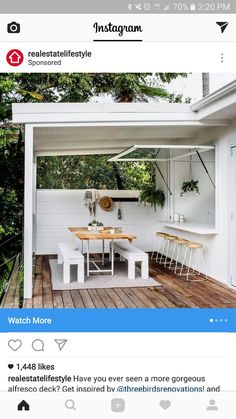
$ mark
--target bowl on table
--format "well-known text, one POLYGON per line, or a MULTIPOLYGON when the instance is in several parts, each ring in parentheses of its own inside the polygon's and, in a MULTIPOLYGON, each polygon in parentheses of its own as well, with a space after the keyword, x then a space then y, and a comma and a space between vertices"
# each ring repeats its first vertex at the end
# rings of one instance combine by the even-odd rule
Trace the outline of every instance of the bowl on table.
POLYGON ((115 232, 115 230, 113 229, 104 229, 100 231, 98 231, 102 234, 114 234, 115 232))
POLYGON ((88 226, 88 231, 95 231, 95 232, 99 231, 99 232, 104 230, 104 227, 103 226, 99 226, 95 225, 93 226, 88 226))

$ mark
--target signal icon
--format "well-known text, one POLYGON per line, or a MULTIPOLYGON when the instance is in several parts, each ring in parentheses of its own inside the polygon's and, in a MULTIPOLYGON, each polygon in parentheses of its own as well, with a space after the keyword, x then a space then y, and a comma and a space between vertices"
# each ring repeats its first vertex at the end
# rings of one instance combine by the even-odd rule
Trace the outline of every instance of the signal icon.
POLYGON ((169 11, 171 7, 171 4, 167 4, 163 9, 163 11, 169 11))

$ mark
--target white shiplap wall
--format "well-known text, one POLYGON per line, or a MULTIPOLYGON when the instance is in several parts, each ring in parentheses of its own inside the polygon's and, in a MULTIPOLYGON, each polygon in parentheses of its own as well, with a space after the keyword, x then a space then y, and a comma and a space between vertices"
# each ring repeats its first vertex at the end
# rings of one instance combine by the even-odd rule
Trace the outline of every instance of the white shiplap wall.
MULTIPOLYGON (((203 166, 198 157, 195 154, 192 158, 192 171, 193 179, 199 181, 199 188, 200 194, 193 192, 189 192, 180 197, 183 182, 189 180, 189 158, 183 158, 180 160, 173 161, 171 165, 172 180, 171 184, 173 195, 173 211, 184 215, 187 221, 203 224, 214 225, 215 221, 215 190, 203 166)), ((202 158, 214 182, 215 182, 215 150, 202 153, 202 158)))
MULTIPOLYGON (((68 230, 68 226, 87 226, 89 221, 92 219, 84 205, 84 195, 85 191, 81 190, 37 190, 36 221, 36 254, 55 254, 57 250, 57 243, 60 241, 69 241, 71 238, 71 234, 68 230)), ((121 226, 124 232, 135 234, 137 237, 135 244, 144 250, 148 251, 152 250, 155 245, 155 232, 163 228, 163 223, 159 222, 164 220, 166 216, 166 211, 158 209, 156 213, 151 207, 140 205, 136 202, 121 202, 122 220, 117 219, 118 204, 114 203, 113 211, 109 212, 105 212, 97 205, 96 219, 97 219, 107 226, 121 226)), ((123 197, 136 197, 140 194, 136 191, 104 191, 99 191, 100 198, 103 195, 123 197)), ((91 246, 91 250, 99 250, 100 246, 95 240, 91 246)))

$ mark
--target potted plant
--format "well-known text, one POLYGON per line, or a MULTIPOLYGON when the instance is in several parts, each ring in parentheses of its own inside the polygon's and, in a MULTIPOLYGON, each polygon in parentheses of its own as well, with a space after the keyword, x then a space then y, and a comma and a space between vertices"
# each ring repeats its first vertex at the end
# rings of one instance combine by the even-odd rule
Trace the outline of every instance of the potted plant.
POLYGON ((198 185, 199 181, 197 179, 196 181, 192 179, 189 181, 184 181, 182 185, 181 192, 180 196, 182 197, 184 193, 191 192, 195 192, 199 194, 200 194, 199 190, 199 186, 198 185))
POLYGON ((140 193, 139 200, 145 204, 149 204, 154 208, 155 212, 158 206, 159 207, 163 208, 165 203, 165 196, 164 192, 160 189, 159 189, 154 185, 148 185, 143 188, 140 193))
POLYGON ((88 223, 88 226, 93 230, 98 230, 102 228, 103 227, 103 223, 100 222, 95 219, 88 223))
POLYGON ((200 194, 198 185, 199 181, 193 179, 192 166, 192 156, 190 156, 189 167, 189 180, 183 182, 180 195, 182 197, 184 193, 191 192, 195 192, 199 194, 200 194))

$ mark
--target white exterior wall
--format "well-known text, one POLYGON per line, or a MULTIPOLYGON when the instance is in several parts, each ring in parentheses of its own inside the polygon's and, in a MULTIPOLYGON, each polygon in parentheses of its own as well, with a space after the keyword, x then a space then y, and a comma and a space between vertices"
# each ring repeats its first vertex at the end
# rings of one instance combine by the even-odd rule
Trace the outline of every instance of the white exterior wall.
MULTIPOLYGON (((225 152, 227 155, 227 169, 226 167, 227 178, 222 179, 222 189, 224 188, 227 195, 226 205, 224 207, 224 203, 221 199, 221 204, 224 209, 224 214, 226 222, 225 226, 227 230, 227 245, 225 251, 227 251, 226 257, 226 261, 228 270, 228 277, 229 283, 231 283, 233 274, 235 278, 235 255, 233 250, 235 249, 236 241, 235 233, 236 229, 236 222, 235 217, 231 220, 231 211, 235 213, 236 209, 232 201, 232 196, 236 193, 232 194, 232 187, 235 191, 236 184, 232 182, 231 177, 231 165, 230 146, 236 146, 236 122, 234 122, 224 137, 225 148, 225 152)), ((223 225, 223 219, 222 222, 223 225)))
MULTIPOLYGON (((212 277, 230 286, 231 284, 230 277, 230 231, 231 233, 230 214, 230 145, 236 144, 236 123, 231 125, 225 134, 219 140, 215 142, 216 148, 216 203, 216 228, 218 235, 206 236, 185 232, 182 232, 181 236, 189 240, 203 243, 207 269, 207 274, 212 277)), ((174 229, 167 229, 166 227, 165 231, 174 234, 179 235, 179 231, 174 229)), ((201 214, 203 214, 203 222, 204 224, 205 213, 204 206, 203 208, 203 212, 199 211, 199 223, 201 218, 201 214)), ((195 268, 199 267, 201 270, 201 266, 196 259, 195 262, 195 268)), ((231 257, 236 257, 233 254, 231 257)))
MULTIPOLYGON (((173 194, 173 201, 172 203, 173 211, 184 215, 186 220, 192 222, 211 225, 214 226, 215 220, 215 190, 204 168, 197 155, 193 155, 192 158, 192 169, 193 179, 199 181, 199 188, 200 194, 193 192, 186 193, 181 197, 180 195, 183 182, 189 180, 189 157, 184 158, 171 162, 171 187, 173 194)), ((213 150, 201 154, 201 156, 214 182, 215 182, 215 151, 213 150)))
MULTIPOLYGON (((87 226, 89 222, 93 219, 84 205, 84 190, 37 190, 37 217, 36 240, 36 254, 55 254, 57 251, 57 243, 60 241, 69 241, 72 235, 68 230, 68 226, 87 226)), ((148 251, 152 250, 155 245, 155 232, 163 228, 163 224, 157 220, 165 220, 165 210, 157 209, 156 214, 153 208, 134 202, 121 202, 120 206, 122 214, 122 220, 117 220, 118 203, 115 201, 112 212, 106 212, 102 210, 98 204, 95 218, 107 226, 120 226, 125 232, 137 235, 136 245, 144 250, 148 251)), ((131 191, 105 191, 103 190, 98 192, 100 197, 104 195, 122 197, 138 197, 139 192, 131 191)), ((99 242, 95 241, 91 245, 91 250, 100 250, 99 242)))

